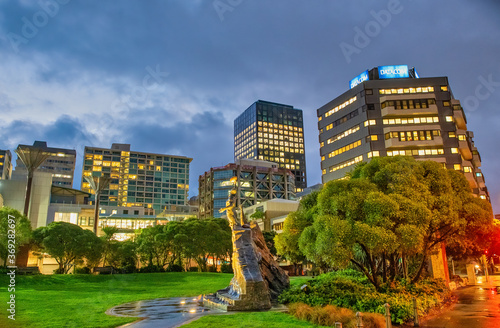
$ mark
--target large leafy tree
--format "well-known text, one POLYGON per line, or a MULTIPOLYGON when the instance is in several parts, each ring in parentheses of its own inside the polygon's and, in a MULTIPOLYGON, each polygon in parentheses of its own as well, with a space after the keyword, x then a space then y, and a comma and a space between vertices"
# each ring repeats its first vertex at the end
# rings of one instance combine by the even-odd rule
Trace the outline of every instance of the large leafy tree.
MULTIPOLYGON (((319 192, 312 192, 304 197, 300 202, 299 209, 295 212, 291 212, 287 217, 284 223, 283 232, 275 237, 275 246, 277 250, 277 253, 292 263, 297 270, 297 265, 306 259, 304 251, 299 248, 299 239, 305 228, 311 226, 318 211, 317 200, 319 192)), ((319 259, 316 263, 320 262, 319 259)))
POLYGON ((94 251, 94 247, 101 244, 100 240, 92 231, 83 229, 76 225, 64 222, 54 222, 45 227, 41 227, 33 231, 33 237, 35 241, 42 249, 53 257, 59 265, 58 273, 68 273, 76 261, 80 261, 90 253, 94 251))
POLYGON ((11 265, 15 265, 15 260, 15 256, 18 252, 20 246, 29 242, 31 237, 32 230, 31 229, 31 224, 28 218, 17 210, 7 207, 2 207, 0 210, 0 258, 3 260, 4 266, 11 265), (15 255, 10 257, 9 255, 15 255))
MULTIPOLYGON (((472 228, 487 233, 492 221, 491 207, 484 201, 473 197, 467 181, 460 173, 444 169, 441 164, 430 161, 417 161, 410 157, 374 158, 371 162, 360 165, 344 180, 331 181, 327 183, 317 198, 317 214, 314 218, 312 224, 306 225, 302 232, 296 228, 294 237, 298 239, 299 249, 308 259, 318 263, 325 263, 333 268, 345 267, 350 263, 364 273, 377 289, 382 283, 400 277, 406 277, 416 281, 420 278, 428 257, 435 247, 442 242, 453 244, 457 249, 472 244, 477 237, 467 232, 472 228), (410 259, 419 262, 414 271, 408 272, 406 263, 410 259)), ((277 248, 281 254, 286 254, 287 248, 277 248)))

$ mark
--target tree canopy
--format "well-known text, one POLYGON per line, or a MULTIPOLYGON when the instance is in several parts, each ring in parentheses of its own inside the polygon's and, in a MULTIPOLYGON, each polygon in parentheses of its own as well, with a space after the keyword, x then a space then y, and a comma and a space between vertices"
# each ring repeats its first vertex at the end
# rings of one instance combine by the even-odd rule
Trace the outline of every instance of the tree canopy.
POLYGON ((10 260, 14 261, 20 246, 29 242, 31 237, 32 230, 30 221, 27 217, 16 210, 8 207, 2 207, 0 210, 0 258, 3 260, 4 266, 11 265, 15 265, 15 262, 11 264, 10 260), (9 242, 9 240, 13 240, 15 242, 9 242), (9 243, 12 245, 9 247, 9 243))
POLYGON ((361 163, 345 179, 328 182, 317 196, 315 204, 304 205, 313 201, 315 195, 305 199, 297 212, 290 214, 285 222, 284 235, 277 239, 278 252, 289 259, 299 260, 301 255, 322 266, 333 268, 343 268, 350 264, 355 266, 366 275, 372 284, 378 288, 381 283, 403 277, 418 281, 428 257, 438 243, 445 242, 457 251, 464 251, 477 241, 477 236, 491 232, 493 217, 489 203, 472 195, 468 182, 460 172, 444 169, 441 164, 431 161, 417 161, 410 157, 397 157, 373 158, 369 163, 361 163), (416 263, 413 272, 408 272, 407 263, 410 259, 416 263), (305 209, 314 210, 312 215, 305 215, 305 209))

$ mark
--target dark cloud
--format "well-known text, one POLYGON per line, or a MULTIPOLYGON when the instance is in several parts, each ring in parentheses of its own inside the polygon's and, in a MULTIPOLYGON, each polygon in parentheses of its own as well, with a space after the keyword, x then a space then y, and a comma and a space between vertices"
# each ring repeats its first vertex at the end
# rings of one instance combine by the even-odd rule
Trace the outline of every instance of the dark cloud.
MULTIPOLYGON (((103 110, 101 115, 86 117, 69 107, 67 116, 54 123, 42 122, 35 124, 21 120, 7 124, 0 146, 11 147, 14 142, 30 143, 36 139, 48 138, 49 144, 64 144, 71 148, 86 144, 108 147, 114 142, 130 142, 133 149, 154 152, 176 152, 193 158, 191 179, 192 195, 197 183, 197 175, 213 166, 232 162, 232 120, 257 99, 289 104, 304 111, 308 179, 311 184, 320 181, 316 109, 347 90, 349 80, 366 69, 385 64, 406 64, 416 67, 421 76, 448 76, 456 99, 464 100, 473 95, 481 77, 493 74, 495 81, 500 81, 500 43, 499 2, 494 0, 477 2, 463 0, 423 1, 400 0, 395 12, 371 34, 357 52, 346 56, 340 47, 342 43, 355 45, 356 30, 364 31, 390 9, 391 1, 376 2, 365 0, 346 2, 319 0, 312 3, 298 0, 280 1, 243 1, 220 18, 211 1, 157 1, 72 1, 63 6, 19 46, 19 52, 13 51, 8 36, 9 32, 23 36, 23 28, 41 9, 39 2, 4 1, 0 3, 1 56, 16 56, 24 62, 34 62, 42 54, 46 59, 37 68, 39 84, 70 84, 75 80, 83 80, 82 88, 110 79, 116 82, 106 85, 120 96, 130 95, 130 85, 141 85, 147 67, 158 67, 169 73, 163 86, 150 94, 151 101, 130 106, 118 114, 109 110, 112 104, 97 104, 103 110), (176 93, 167 93, 174 86, 176 93)), ((496 104, 500 103, 500 88, 495 88, 475 111, 467 111, 468 128, 475 132, 475 141, 483 160, 483 171, 492 194, 496 212, 500 211, 500 182, 496 174, 500 157, 496 143, 500 116, 496 104)), ((0 96, 2 114, 15 110, 16 99, 0 96)), ((10 83, 0 77, 0 85, 10 83)))

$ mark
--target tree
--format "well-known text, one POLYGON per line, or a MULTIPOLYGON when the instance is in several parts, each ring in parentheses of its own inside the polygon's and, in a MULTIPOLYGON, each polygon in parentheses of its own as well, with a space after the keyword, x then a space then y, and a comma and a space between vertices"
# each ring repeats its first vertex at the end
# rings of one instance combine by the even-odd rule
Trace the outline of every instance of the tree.
MULTIPOLYGON (((321 264, 325 263, 333 268, 342 268, 351 263, 364 273, 372 284, 378 289, 382 282, 391 281, 399 277, 411 278, 413 282, 419 280, 428 257, 435 247, 442 242, 458 245, 470 245, 476 236, 470 236, 467 229, 488 230, 492 223, 491 207, 484 201, 473 197, 467 181, 463 175, 451 170, 444 169, 441 164, 431 161, 417 161, 410 157, 373 158, 370 163, 361 163, 346 179, 328 182, 317 198, 317 214, 314 218, 312 224, 307 225, 301 230, 296 228, 294 238, 298 240, 300 253, 305 254, 309 260, 321 264), (414 272, 408 272, 406 264, 409 258, 418 260, 419 264, 414 272)), ((286 249, 278 247, 278 251, 283 253, 286 249)), ((296 214, 288 217, 298 218, 296 214)))
POLYGON ((318 209, 317 204, 317 199, 319 192, 315 191, 305 196, 301 201, 297 211, 289 213, 284 223, 283 232, 275 237, 275 244, 278 254, 282 256, 289 261, 293 263, 296 271, 298 270, 298 264, 306 259, 303 251, 299 247, 299 239, 305 228, 313 224, 314 218, 317 214, 318 209))
POLYGON ((165 233, 165 226, 161 225, 154 226, 142 229, 136 240, 137 244, 137 250, 141 257, 147 261, 149 266, 155 266, 159 268, 164 269, 168 261, 173 242, 168 234, 165 233))
POLYGON ((92 231, 83 229, 76 225, 64 222, 53 222, 47 226, 39 228, 33 231, 34 240, 42 247, 44 251, 51 255, 59 265, 58 272, 67 274, 77 260, 81 260, 88 255, 94 246, 100 243, 99 239, 92 231))
POLYGON ((8 207, 2 207, 0 210, 0 258, 3 260, 4 266, 11 265, 15 265, 15 259, 21 245, 28 243, 30 240, 32 231, 29 219, 16 210, 8 207))

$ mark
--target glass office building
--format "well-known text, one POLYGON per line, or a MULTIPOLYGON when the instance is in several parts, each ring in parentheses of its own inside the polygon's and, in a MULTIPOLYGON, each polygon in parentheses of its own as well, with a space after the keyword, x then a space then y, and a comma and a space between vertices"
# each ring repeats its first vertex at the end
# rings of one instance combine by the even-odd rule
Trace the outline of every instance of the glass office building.
POLYGON ((291 171, 295 176, 295 183, 298 193, 307 187, 307 183, 302 110, 293 108, 293 106, 258 100, 242 113, 234 122, 234 159, 255 159, 273 162, 278 164, 280 168, 287 169, 291 171))

